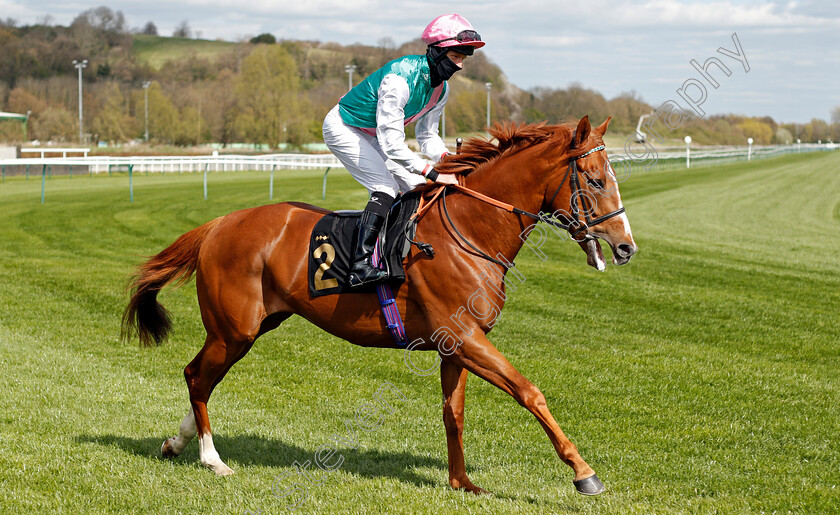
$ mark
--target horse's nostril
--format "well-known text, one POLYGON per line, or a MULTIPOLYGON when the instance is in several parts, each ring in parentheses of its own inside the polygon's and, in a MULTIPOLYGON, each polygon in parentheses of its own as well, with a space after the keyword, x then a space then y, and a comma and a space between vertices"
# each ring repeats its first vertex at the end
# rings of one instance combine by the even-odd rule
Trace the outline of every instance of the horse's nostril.
POLYGON ((617 248, 619 254, 623 257, 628 257, 632 256, 635 252, 634 246, 627 244, 620 244, 617 248))

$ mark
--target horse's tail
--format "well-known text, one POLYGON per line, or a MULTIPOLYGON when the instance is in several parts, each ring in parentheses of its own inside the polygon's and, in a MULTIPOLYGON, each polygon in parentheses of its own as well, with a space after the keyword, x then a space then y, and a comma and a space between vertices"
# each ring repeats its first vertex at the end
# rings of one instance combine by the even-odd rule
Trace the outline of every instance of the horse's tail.
POLYGON ((172 327, 169 313, 157 300, 158 293, 168 284, 176 280, 176 287, 188 281, 197 268, 199 249, 209 233, 223 218, 219 217, 182 235, 171 245, 138 267, 137 272, 129 282, 132 294, 130 302, 122 316, 121 337, 127 342, 136 331, 142 345, 147 346, 158 345, 164 341, 172 327))

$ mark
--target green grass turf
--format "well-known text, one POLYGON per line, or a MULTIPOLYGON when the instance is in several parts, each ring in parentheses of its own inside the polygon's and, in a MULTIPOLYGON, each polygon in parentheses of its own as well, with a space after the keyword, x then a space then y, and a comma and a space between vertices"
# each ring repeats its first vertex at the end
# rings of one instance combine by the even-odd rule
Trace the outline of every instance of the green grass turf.
POLYGON ((199 57, 212 60, 223 54, 229 53, 235 48, 236 43, 221 41, 142 35, 135 35, 132 49, 132 53, 139 62, 147 64, 154 69, 159 70, 166 62, 194 57, 199 57))
MULTIPOLYGON (((640 251, 629 265, 599 273, 588 267, 578 246, 557 240, 545 245, 548 259, 540 262, 526 247, 516 262, 528 280, 513 295, 490 338, 513 364, 543 390, 555 417, 608 487, 603 495, 590 499, 574 493, 571 470, 559 461, 537 421, 508 396, 472 376, 467 389, 465 442, 468 470, 474 482, 494 493, 480 498, 449 490, 438 376, 420 377, 407 371, 401 351, 362 350, 330 336, 296 316, 262 338, 217 388, 209 404, 217 450, 237 474, 221 479, 199 465, 195 441, 178 460, 159 459, 160 442, 175 433, 188 405, 182 370, 200 348, 203 337, 193 283, 160 296, 174 316, 175 330, 168 344, 148 350, 118 341, 119 319, 127 299, 123 285, 140 256, 158 252, 185 231, 228 211, 269 202, 267 173, 210 174, 208 202, 202 199, 201 175, 135 175, 135 204, 128 203, 127 176, 56 178, 47 181, 46 204, 40 204, 40 179, 7 178, 0 186, 0 468, 0 513, 83 512, 283 513, 285 505, 272 494, 273 479, 312 457, 387 379, 407 396, 374 432, 359 432, 359 449, 339 448, 345 463, 309 491, 300 512, 378 513, 567 513, 778 512, 819 513, 840 512, 840 330, 838 326, 840 231, 840 153, 818 153, 693 170, 636 173, 621 188, 640 251)), ((303 200, 335 209, 362 207, 367 195, 345 172, 331 172, 327 201, 320 202, 321 173, 288 171, 276 175, 275 200, 303 200)))

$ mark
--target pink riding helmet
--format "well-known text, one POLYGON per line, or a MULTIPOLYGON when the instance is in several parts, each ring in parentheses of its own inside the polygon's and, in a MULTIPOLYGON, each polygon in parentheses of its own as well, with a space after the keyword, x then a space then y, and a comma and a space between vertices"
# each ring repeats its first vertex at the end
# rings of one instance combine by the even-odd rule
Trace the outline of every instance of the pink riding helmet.
POLYGON ((467 20, 458 14, 448 14, 439 16, 433 20, 424 30, 421 39, 428 45, 435 45, 441 47, 464 46, 471 46, 475 48, 480 48, 484 46, 486 42, 481 41, 481 37, 467 20))

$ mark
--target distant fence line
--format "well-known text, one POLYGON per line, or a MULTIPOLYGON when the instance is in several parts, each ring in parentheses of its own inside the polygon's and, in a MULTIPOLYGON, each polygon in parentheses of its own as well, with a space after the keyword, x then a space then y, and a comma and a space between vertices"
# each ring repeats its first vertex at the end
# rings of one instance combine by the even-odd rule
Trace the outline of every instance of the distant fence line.
POLYGON ((3 183, 7 173, 23 175, 28 179, 31 171, 41 176, 41 203, 45 202, 46 180, 52 177, 54 169, 56 173, 67 174, 72 178, 74 169, 87 175, 106 173, 110 175, 113 171, 128 172, 130 202, 134 201, 133 180, 133 172, 151 172, 168 173, 199 172, 204 174, 204 199, 208 198, 208 172, 258 170, 270 171, 269 200, 273 200, 275 170, 304 169, 325 169, 322 191, 322 199, 326 194, 327 175, 331 168, 342 167, 341 163, 331 154, 274 154, 258 156, 222 155, 215 154, 208 156, 139 156, 121 157, 107 156, 1 159, 0 164, 3 183))
MULTIPOLYGON (((198 172, 204 174, 204 198, 207 199, 207 173, 212 172, 243 171, 270 171, 269 200, 273 200, 274 170, 305 169, 325 169, 322 188, 322 200, 326 195, 327 175, 332 168, 344 168, 339 160, 331 154, 272 154, 255 156, 237 155, 220 155, 215 152, 208 156, 132 156, 126 157, 104 156, 70 157, 51 157, 0 159, 3 183, 7 175, 24 175, 29 178, 30 171, 42 177, 41 202, 45 199, 45 182, 53 173, 73 176, 74 171, 88 175, 117 172, 128 172, 130 202, 134 199, 132 174, 136 172, 153 173, 171 173, 198 172)), ((655 152, 648 152, 642 160, 639 154, 622 153, 608 148, 609 159, 617 165, 629 162, 631 168, 664 169, 693 166, 706 166, 751 159, 760 159, 795 153, 836 150, 838 145, 828 143, 742 147, 718 147, 695 149, 664 148, 660 150, 650 147, 655 152)), ((47 147, 36 152, 55 152, 47 147)))
MULTIPOLYGON (((637 166, 649 169, 664 169, 681 168, 702 166, 719 165, 737 161, 744 161, 752 159, 764 159, 789 154, 837 150, 840 146, 831 142, 823 144, 801 144, 757 146, 730 146, 689 148, 688 153, 685 147, 668 147, 660 149, 654 148, 655 153, 648 153, 643 160, 640 154, 634 156, 627 152, 615 154, 608 148, 610 160, 614 163, 629 161, 636 162, 637 166)), ((638 151, 638 148, 630 150, 638 151)))
POLYGON ((20 149, 20 153, 30 153, 35 154, 40 153, 43 159, 47 153, 62 153, 62 157, 67 157, 67 153, 82 153, 85 158, 87 157, 90 150, 89 148, 68 148, 46 147, 39 147, 35 148, 26 148, 20 149))
POLYGON ((44 157, 9 159, 0 159, 0 167, 4 167, 4 173, 15 174, 27 173, 26 167, 34 169, 45 166, 52 167, 61 167, 61 171, 67 173, 72 166, 78 172, 94 174, 105 173, 117 170, 126 172, 130 166, 134 172, 157 172, 161 173, 204 172, 287 169, 317 169, 342 167, 341 163, 331 154, 270 154, 257 156, 235 155, 172 156, 132 156, 44 157))
MULTIPOLYGON (((3 175, 19 175, 30 172, 39 173, 38 167, 49 166, 48 173, 72 174, 74 170, 82 173, 97 174, 115 171, 127 171, 130 165, 134 172, 146 172, 167 173, 261 170, 343 168, 342 164, 331 154, 269 154, 256 156, 238 155, 170 156, 139 156, 119 157, 113 156, 41 157, 10 159, 0 159, 3 175)), ((780 145, 747 147, 739 146, 691 148, 689 153, 691 165, 719 164, 751 158, 759 159, 792 153, 831 150, 839 147, 833 143, 821 144, 780 145)), ((673 168, 686 163, 686 149, 678 147, 659 148, 649 155, 650 168, 673 168)), ((617 162, 635 159, 621 149, 608 149, 610 159, 617 162)), ((57 152, 48 148, 20 150, 28 153, 57 152)))

